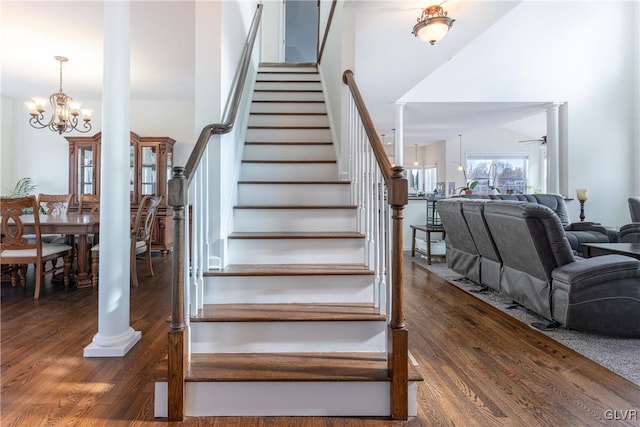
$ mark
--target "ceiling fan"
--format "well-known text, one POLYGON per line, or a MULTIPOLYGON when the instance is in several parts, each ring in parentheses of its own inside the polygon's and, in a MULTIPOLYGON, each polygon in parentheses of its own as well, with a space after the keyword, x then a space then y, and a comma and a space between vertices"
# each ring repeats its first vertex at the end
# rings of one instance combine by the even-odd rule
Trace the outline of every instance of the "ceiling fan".
POLYGON ((545 136, 541 136, 541 137, 536 139, 520 140, 517 142, 523 143, 527 143, 540 142, 541 145, 546 145, 547 143, 547 139, 546 134, 545 136))

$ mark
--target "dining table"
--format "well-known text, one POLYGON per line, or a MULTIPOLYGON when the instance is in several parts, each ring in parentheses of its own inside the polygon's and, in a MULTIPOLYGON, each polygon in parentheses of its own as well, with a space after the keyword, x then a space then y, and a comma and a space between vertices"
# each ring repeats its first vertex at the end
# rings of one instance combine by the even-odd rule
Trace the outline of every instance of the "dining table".
MULTIPOLYGON (((76 257, 77 261, 76 278, 76 287, 86 287, 92 285, 91 280, 90 267, 88 255, 89 250, 88 243, 88 235, 99 233, 100 214, 98 212, 92 213, 67 212, 66 214, 58 215, 47 215, 43 214, 39 215, 40 221, 40 230, 41 234, 59 234, 66 235, 70 237, 77 236, 77 242, 76 257)), ((26 233, 35 233, 35 221, 33 215, 23 215, 21 218, 26 233)))

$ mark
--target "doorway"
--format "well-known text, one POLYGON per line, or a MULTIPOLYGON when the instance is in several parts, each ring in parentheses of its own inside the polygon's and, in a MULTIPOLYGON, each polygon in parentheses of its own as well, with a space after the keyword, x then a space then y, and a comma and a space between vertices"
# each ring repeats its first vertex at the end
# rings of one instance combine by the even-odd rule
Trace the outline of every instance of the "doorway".
POLYGON ((307 0, 284 0, 285 30, 284 44, 285 52, 285 62, 290 63, 310 62, 317 63, 318 39, 319 2, 307 0))

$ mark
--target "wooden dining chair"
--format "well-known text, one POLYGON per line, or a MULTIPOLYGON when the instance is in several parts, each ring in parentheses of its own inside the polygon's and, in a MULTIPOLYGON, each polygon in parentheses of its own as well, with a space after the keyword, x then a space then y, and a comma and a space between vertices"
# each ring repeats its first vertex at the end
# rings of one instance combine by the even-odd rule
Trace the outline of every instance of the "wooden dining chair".
MULTIPOLYGON (((35 264, 35 288, 34 299, 39 299, 42 282, 47 274, 58 272, 62 268, 65 287, 69 285, 72 255, 73 248, 65 244, 59 244, 43 243, 40 230, 40 217, 39 206, 35 196, 31 196, 16 198, 0 198, 1 226, 0 255, 0 264, 14 266, 24 266, 22 270, 21 285, 26 286, 26 265, 35 264), (25 226, 23 222, 24 210, 33 210, 35 240, 25 238, 25 226), (63 258, 63 266, 58 266, 57 260, 63 258), (47 269, 45 264, 51 260, 51 268, 47 269)), ((16 285, 17 281, 12 275, 12 285, 16 285)))
MULTIPOLYGON (((163 196, 144 195, 139 205, 131 228, 130 237, 130 282, 132 286, 137 287, 138 285, 136 260, 138 255, 145 254, 146 265, 152 277, 154 274, 151 259, 151 241, 153 226, 158 208, 163 196)), ((91 261, 92 285, 96 287, 98 283, 99 261, 99 245, 94 245, 91 249, 91 261)))
POLYGON ((79 213, 92 213, 99 212, 100 208, 100 201, 98 197, 92 194, 82 194, 79 199, 78 210, 79 213))
POLYGON ((72 200, 73 194, 46 194, 40 193, 38 196, 38 202, 39 206, 43 208, 45 214, 50 215, 65 215, 72 200))
MULTIPOLYGON (((63 215, 67 213, 70 204, 73 196, 73 194, 46 194, 40 193, 38 196, 38 203, 41 209, 41 213, 48 215, 63 215)), ((66 236, 59 234, 42 234, 41 236, 43 243, 65 243, 66 236)))

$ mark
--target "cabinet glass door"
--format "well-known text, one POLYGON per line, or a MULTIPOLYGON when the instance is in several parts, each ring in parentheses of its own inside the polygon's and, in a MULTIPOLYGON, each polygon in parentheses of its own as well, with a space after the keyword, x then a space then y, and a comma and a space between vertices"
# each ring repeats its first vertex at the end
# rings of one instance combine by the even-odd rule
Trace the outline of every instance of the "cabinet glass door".
POLYGON ((132 143, 130 146, 130 203, 134 203, 136 201, 135 182, 135 169, 136 171, 135 162, 135 147, 132 143))
POLYGON ((157 190, 157 147, 153 146, 141 146, 141 196, 156 194, 157 190))
POLYGON ((78 175, 78 181, 77 196, 78 200, 82 194, 94 194, 94 178, 93 147, 90 146, 78 147, 78 163, 77 167, 78 175))

